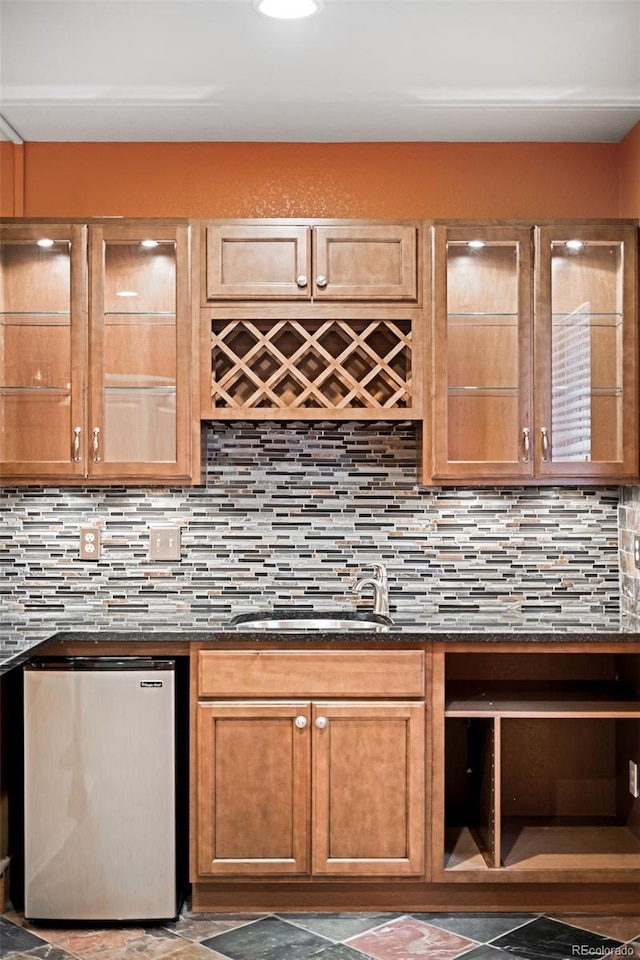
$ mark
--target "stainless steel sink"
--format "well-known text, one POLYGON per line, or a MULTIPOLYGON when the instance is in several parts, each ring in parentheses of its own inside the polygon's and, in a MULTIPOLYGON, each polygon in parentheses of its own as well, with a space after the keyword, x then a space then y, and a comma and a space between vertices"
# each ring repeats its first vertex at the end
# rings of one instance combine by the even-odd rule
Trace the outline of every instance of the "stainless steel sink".
POLYGON ((337 630, 342 631, 365 630, 380 632, 386 631, 393 622, 390 617, 382 614, 342 612, 335 614, 320 612, 281 611, 269 612, 260 611, 255 613, 240 614, 231 619, 231 625, 237 628, 248 630, 288 632, 312 631, 328 631, 337 630))

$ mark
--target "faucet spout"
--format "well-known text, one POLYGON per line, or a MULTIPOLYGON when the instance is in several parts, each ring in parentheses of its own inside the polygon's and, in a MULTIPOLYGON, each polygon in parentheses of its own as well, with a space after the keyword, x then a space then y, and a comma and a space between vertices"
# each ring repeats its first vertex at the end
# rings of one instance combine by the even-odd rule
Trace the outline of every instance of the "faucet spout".
POLYGON ((370 587, 373 589, 374 601, 374 613, 389 616, 389 597, 387 572, 384 565, 377 563, 373 563, 374 574, 373 577, 367 577, 360 580, 356 583, 353 589, 355 594, 360 594, 363 588, 370 587))

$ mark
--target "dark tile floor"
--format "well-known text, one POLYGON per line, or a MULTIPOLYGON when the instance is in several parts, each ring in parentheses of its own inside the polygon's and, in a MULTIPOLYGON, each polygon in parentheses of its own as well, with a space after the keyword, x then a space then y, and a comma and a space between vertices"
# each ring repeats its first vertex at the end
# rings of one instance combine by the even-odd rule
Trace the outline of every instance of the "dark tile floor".
POLYGON ((409 914, 343 913, 283 913, 276 915, 221 914, 204 916, 183 912, 178 921, 153 927, 133 926, 102 929, 68 928, 47 928, 26 923, 22 914, 10 911, 0 917, 0 957, 21 960, 40 958, 47 960, 454 960, 460 956, 468 960, 568 960, 575 958, 640 958, 640 904, 638 916, 630 917, 496 913, 413 913, 409 914))

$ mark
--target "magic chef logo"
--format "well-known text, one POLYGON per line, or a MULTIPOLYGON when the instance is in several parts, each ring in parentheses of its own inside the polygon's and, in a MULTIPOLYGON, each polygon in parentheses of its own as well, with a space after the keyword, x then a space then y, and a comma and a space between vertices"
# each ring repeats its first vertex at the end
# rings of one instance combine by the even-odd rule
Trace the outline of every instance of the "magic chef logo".
POLYGON ((163 681, 140 681, 140 687, 145 688, 163 688, 163 681))

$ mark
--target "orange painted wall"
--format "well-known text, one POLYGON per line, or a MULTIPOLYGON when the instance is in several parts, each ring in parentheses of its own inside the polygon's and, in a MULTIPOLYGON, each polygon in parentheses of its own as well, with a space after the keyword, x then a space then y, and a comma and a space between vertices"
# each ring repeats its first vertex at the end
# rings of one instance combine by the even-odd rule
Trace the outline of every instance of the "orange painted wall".
MULTIPOLYGON (((620 197, 618 144, 480 143, 359 143, 337 144, 305 143, 143 143, 27 143, 25 149, 24 216, 192 216, 196 217, 283 216, 412 218, 417 217, 532 217, 618 217, 620 197)), ((3 214, 13 214, 2 189, 3 214)))
POLYGON ((14 208, 15 149, 13 144, 9 142, 4 141, 0 143, 0 215, 5 216, 12 215, 16 212, 14 208))
POLYGON ((623 140, 619 145, 620 153, 620 215, 624 217, 640 218, 640 123, 638 123, 623 140))

